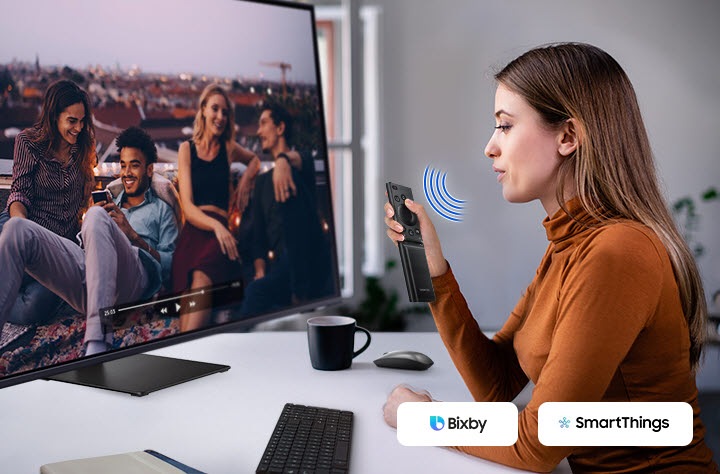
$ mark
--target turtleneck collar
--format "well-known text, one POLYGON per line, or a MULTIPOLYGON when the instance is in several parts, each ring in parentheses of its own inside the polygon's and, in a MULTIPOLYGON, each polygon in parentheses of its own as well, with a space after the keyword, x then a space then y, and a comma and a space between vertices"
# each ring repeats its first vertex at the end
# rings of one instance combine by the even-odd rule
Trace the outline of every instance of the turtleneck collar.
POLYGON ((584 209, 581 204, 579 198, 575 197, 565 203, 565 207, 569 210, 569 215, 561 208, 551 217, 546 217, 542 223, 546 230, 546 234, 549 241, 555 245, 557 252, 571 245, 572 238, 595 227, 600 222, 591 217, 584 209))

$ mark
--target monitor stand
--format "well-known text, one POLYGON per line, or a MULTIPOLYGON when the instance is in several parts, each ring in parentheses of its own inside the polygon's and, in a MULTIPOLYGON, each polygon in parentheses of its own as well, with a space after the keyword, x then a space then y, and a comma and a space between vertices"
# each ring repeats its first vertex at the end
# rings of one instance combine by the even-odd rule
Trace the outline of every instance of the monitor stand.
POLYGON ((46 378, 46 380, 60 381, 126 393, 136 396, 143 396, 155 391, 208 375, 229 370, 230 366, 222 365, 143 354, 139 354, 122 358, 66 372, 46 378))

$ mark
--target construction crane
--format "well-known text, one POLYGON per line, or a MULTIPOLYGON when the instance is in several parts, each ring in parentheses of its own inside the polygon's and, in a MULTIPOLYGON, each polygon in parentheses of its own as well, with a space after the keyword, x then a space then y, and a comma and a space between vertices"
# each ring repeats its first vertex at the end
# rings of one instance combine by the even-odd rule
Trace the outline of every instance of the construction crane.
POLYGON ((261 62, 260 64, 264 66, 277 67, 281 69, 283 100, 287 99, 286 77, 286 72, 292 69, 292 65, 289 63, 277 61, 278 62, 261 62))

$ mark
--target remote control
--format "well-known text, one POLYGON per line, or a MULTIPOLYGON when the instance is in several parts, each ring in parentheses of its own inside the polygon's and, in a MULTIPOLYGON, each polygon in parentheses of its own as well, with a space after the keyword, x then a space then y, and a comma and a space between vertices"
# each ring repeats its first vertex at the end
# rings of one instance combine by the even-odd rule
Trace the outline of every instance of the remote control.
POLYGON ((413 199, 411 188, 391 182, 387 182, 386 187, 388 199, 395 212, 395 218, 403 227, 404 241, 398 242, 400 257, 410 301, 415 302, 433 302, 435 298, 434 290, 432 284, 417 216, 404 205, 405 199, 413 199))

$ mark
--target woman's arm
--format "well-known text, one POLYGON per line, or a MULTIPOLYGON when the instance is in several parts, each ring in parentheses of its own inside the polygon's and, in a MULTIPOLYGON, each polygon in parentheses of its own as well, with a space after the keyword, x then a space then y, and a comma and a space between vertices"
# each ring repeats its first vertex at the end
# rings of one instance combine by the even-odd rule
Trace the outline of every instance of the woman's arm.
POLYGON ((260 169, 260 161, 256 154, 234 142, 233 141, 229 156, 230 162, 241 162, 245 164, 247 168, 243 173, 241 178, 234 193, 231 191, 230 195, 233 196, 231 207, 242 213, 247 205, 251 193, 254 186, 255 179, 260 169))
POLYGON ((28 213, 27 209, 23 203, 19 201, 15 201, 10 204, 9 209, 9 213, 10 217, 14 217, 27 218, 28 213))
POLYGON ((518 417, 518 441, 511 447, 458 447, 459 450, 478 457, 522 469, 549 472, 564 458, 573 453, 573 447, 551 447, 542 445, 538 439, 538 411, 541 403, 573 401, 593 402, 602 400, 621 363, 654 313, 659 301, 664 274, 672 278, 672 268, 664 268, 656 250, 645 236, 636 231, 619 234, 611 232, 587 246, 582 255, 568 270, 559 295, 559 305, 556 324, 548 355, 539 377, 530 402, 518 417))
POLYGON ((528 383, 528 377, 521 368, 512 344, 514 333, 520 325, 521 319, 516 313, 518 307, 522 306, 522 299, 503 327, 491 340, 481 330, 472 314, 450 268, 446 273, 432 280, 437 300, 429 305, 441 338, 453 362, 475 400, 487 402, 511 402, 528 383))
MULTIPOLYGON (((491 340, 484 335, 472 315, 449 266, 444 257, 438 235, 423 206, 407 199, 405 203, 409 210, 417 215, 424 242, 426 256, 436 295, 436 301, 430 305, 438 330, 449 353, 475 400, 482 401, 511 401, 527 385, 528 379, 520 366, 512 345, 513 334, 519 324, 519 318, 511 317, 501 331, 491 340)), ((402 232, 404 226, 395 220, 393 207, 387 202, 385 208, 385 220, 388 238, 397 243, 404 239, 402 232)), ((515 311, 523 312, 522 299, 515 311)))
POLYGON ((10 217, 16 217, 27 218, 28 212, 28 208, 32 206, 32 201, 34 197, 34 177, 37 158, 30 149, 29 140, 22 132, 16 138, 13 157, 13 181, 11 187, 11 192, 8 198, 9 210, 10 217))
MULTIPOLYGON (((505 326, 492 341, 483 334, 472 315, 449 266, 443 254, 439 238, 432 222, 423 206, 407 199, 405 204, 409 210, 417 215, 423 238, 428 267, 436 295, 436 301, 430 307, 440 334, 455 364, 475 399, 481 401, 511 401, 529 381, 519 365, 512 344, 512 337, 517 325, 517 318, 511 318, 505 326)), ((387 202, 384 207, 388 238, 397 243, 404 240, 402 224, 394 219, 394 208, 387 202)), ((519 303, 515 310, 524 311, 519 303)))
POLYGON ((259 171, 260 167, 260 161, 257 155, 251 151, 241 146, 233 141, 229 156, 231 162, 240 162, 246 165, 247 168, 243 174, 243 178, 248 177, 245 179, 253 180, 259 171))

